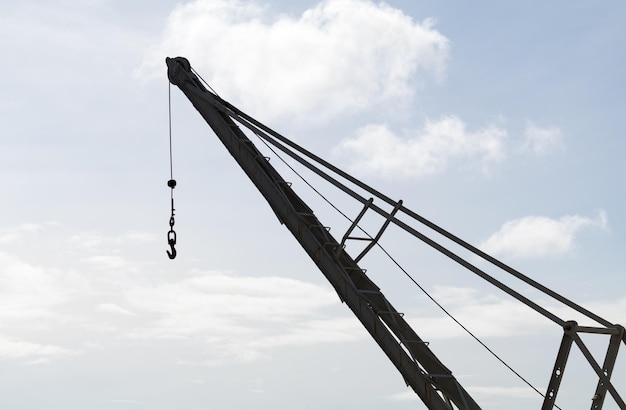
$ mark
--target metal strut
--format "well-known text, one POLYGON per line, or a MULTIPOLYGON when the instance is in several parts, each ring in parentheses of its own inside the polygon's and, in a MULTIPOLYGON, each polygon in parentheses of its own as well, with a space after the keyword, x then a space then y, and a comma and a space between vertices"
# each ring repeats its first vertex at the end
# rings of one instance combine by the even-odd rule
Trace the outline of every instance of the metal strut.
POLYGON ((613 385, 610 380, 614 367, 620 343, 624 340, 624 328, 618 324, 611 328, 604 328, 580 326, 574 321, 568 321, 563 325, 564 335, 557 356, 541 410, 552 410, 555 405, 557 394, 565 372, 565 368, 572 345, 576 344, 598 377, 598 383, 592 399, 591 410, 597 410, 602 409, 607 391, 622 410, 626 409, 626 404, 613 385), (598 334, 610 334, 610 339, 602 368, 597 362, 581 338, 579 333, 598 334))
POLYGON ((341 245, 336 251, 337 255, 345 248, 347 239, 354 240, 368 241, 368 244, 354 260, 358 263, 378 242, 383 233, 392 221, 397 213, 402 207, 403 201, 399 200, 395 205, 392 211, 386 215, 386 220, 375 237, 368 236, 366 237, 351 236, 352 233, 369 208, 372 206, 374 198, 371 198, 365 203, 363 208, 352 223, 342 238, 341 245))
POLYGON ((374 238, 370 240, 370 242, 362 252, 355 258, 355 262, 359 262, 379 240, 385 230, 389 225, 394 218, 399 209, 401 208, 403 201, 399 200, 392 211, 388 216, 382 227, 374 238))

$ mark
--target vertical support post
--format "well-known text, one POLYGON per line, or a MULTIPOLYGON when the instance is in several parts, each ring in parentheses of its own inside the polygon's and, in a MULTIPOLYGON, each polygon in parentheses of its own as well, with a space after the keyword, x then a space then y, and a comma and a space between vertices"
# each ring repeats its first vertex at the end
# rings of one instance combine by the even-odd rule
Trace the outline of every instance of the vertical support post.
POLYGON ((550 380, 541 410, 552 410, 555 404, 557 395, 562 379, 571 348, 574 339, 571 335, 571 331, 577 326, 577 323, 573 321, 567 321, 563 327, 564 333, 560 347, 557 356, 550 380))
MULTIPOLYGON (((621 341, 624 336, 624 328, 620 326, 617 326, 621 333, 611 335, 609 344, 603 365, 602 370, 606 377, 610 379, 616 360, 621 341)), ((607 386, 602 379, 599 379, 597 387, 594 395, 592 398, 592 403, 591 410, 597 410, 602 409, 607 390, 607 386)))

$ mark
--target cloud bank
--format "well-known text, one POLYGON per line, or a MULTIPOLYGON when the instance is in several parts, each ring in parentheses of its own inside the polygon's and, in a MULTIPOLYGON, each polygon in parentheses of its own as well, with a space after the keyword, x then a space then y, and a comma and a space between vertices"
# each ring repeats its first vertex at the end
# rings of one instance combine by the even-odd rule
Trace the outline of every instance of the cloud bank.
POLYGON ((0 360, 24 363, 46 363, 76 355, 87 355, 94 349, 104 349, 120 343, 136 344, 173 341, 209 352, 180 360, 186 364, 217 365, 228 363, 261 360, 270 356, 273 348, 354 341, 366 336, 355 317, 335 316, 332 312, 340 306, 340 300, 331 288, 294 279, 271 276, 241 276, 218 272, 191 272, 183 278, 167 275, 159 280, 154 264, 127 258, 127 254, 147 247, 153 256, 153 234, 134 231, 112 236, 96 232, 85 232, 58 238, 58 229, 47 229, 41 224, 25 224, 18 227, 0 229, 0 234, 9 236, 15 241, 32 241, 35 236, 47 244, 54 243, 75 257, 49 261, 41 265, 31 263, 28 258, 22 258, 0 251, 0 360))
POLYGON ((207 272, 176 282, 171 282, 151 287, 136 287, 126 292, 126 301, 144 317, 156 317, 143 326, 130 332, 130 337, 138 339, 172 339, 201 344, 210 349, 211 354, 203 359, 194 358, 189 364, 218 365, 228 363, 257 360, 267 357, 269 349, 286 346, 353 341, 365 336, 355 318, 331 318, 322 313, 325 308, 336 306, 339 302, 337 296, 331 291, 313 284, 287 278, 233 276, 218 272, 207 272))
POLYGON ((482 162, 483 170, 487 172, 489 165, 505 159, 505 143, 507 136, 506 131, 491 124, 472 132, 468 131, 464 122, 455 116, 445 116, 438 120, 428 120, 423 127, 415 131, 407 138, 398 137, 385 125, 370 125, 359 129, 354 137, 343 140, 334 151, 336 155, 346 158, 350 170, 363 174, 375 174, 387 177, 422 177, 442 172, 451 160, 473 159, 477 158, 482 162))
POLYGON ((485 252, 494 255, 505 255, 520 258, 533 258, 566 254, 573 249, 576 234, 584 228, 593 227, 603 229, 607 226, 607 216, 605 211, 599 211, 596 218, 583 217, 578 215, 569 215, 556 219, 540 216, 530 216, 506 222, 502 227, 479 246, 485 252))
POLYGON ((437 81, 443 77, 448 57, 449 40, 433 28, 433 20, 417 22, 401 11, 385 4, 361 0, 327 0, 307 10, 300 16, 276 14, 254 2, 215 0, 197 0, 177 7, 171 14, 161 42, 152 48, 139 71, 142 75, 162 77, 165 69, 164 57, 180 55, 189 58, 192 64, 219 93, 236 104, 243 101, 246 111, 267 121, 280 117, 293 117, 318 121, 346 113, 360 112, 381 104, 400 104, 410 99, 417 83, 425 79, 437 81))

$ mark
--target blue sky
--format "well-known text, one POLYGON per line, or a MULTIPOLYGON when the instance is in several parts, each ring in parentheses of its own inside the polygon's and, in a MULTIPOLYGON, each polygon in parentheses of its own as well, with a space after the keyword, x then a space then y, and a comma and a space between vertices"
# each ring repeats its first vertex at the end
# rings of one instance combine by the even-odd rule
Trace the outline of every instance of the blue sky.
MULTIPOLYGON (((171 262, 165 254, 169 214, 169 180, 166 56, 184 55, 223 98, 429 219, 612 322, 626 323, 625 269, 626 224, 622 180, 626 147, 622 125, 626 66, 624 5, 616 2, 598 4, 580 1, 483 3, 419 1, 173 1, 58 0, 3 3, 0 25, 3 65, 0 80, 2 219, 0 223, 0 407, 10 409, 241 409, 424 408, 399 375, 284 228, 184 96, 172 88, 174 168, 179 258, 171 262)), ((545 389, 562 334, 559 328, 396 229, 388 229, 381 242, 433 296, 540 390, 545 389)), ((450 322, 425 296, 374 250, 361 265, 484 409, 538 409, 542 400, 450 322)), ((596 383, 581 355, 572 353, 557 404, 566 409, 588 405, 596 383)), ((348 226, 291 174, 284 175, 339 237, 348 226)), ((361 207, 313 179, 347 214, 356 215, 361 207)), ((536 299, 567 320, 579 317, 530 290, 536 299)), ((626 363, 619 358, 614 381, 624 392, 626 363)), ((599 357, 603 341, 588 339, 599 357)), ((373 231, 381 223, 373 217, 366 222, 373 231)), ((618 408, 608 399, 605 408, 618 408)))

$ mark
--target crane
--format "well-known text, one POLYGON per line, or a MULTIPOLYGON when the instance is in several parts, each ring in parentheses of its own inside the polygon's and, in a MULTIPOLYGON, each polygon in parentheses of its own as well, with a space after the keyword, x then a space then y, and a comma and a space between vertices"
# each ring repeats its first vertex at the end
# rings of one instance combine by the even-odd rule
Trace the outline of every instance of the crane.
POLYGON ((599 378, 590 409, 601 409, 608 393, 621 409, 626 409, 626 405, 611 380, 619 348, 626 340, 624 327, 612 323, 571 301, 478 249, 404 206, 403 202, 393 200, 279 134, 210 91, 185 57, 168 58, 166 60, 169 81, 180 89, 198 111, 265 199, 279 220, 292 234, 336 291, 341 301, 345 303, 401 374, 405 381, 430 410, 473 410, 481 408, 454 376, 406 321, 359 265, 359 261, 374 247, 387 227, 394 224, 458 263, 478 276, 562 327, 563 336, 544 398, 542 410, 553 410, 572 344, 578 347, 599 378), (337 187, 362 204, 363 208, 341 239, 336 239, 308 206, 296 193, 246 135, 241 127, 249 129, 268 143, 337 187), (424 225, 527 284, 597 323, 597 326, 580 326, 574 321, 566 321, 488 274, 430 238, 401 219, 400 215, 424 225), (603 364, 598 363, 580 337, 582 333, 608 335, 609 341, 603 364), (353 233, 367 211, 378 213, 385 220, 377 235, 359 238, 353 233), (355 239, 364 239, 367 244, 357 256, 350 255, 346 249, 346 242, 355 239), (373 196, 367 199, 347 185, 349 183, 373 196), (378 204, 393 208, 389 212, 378 204))

